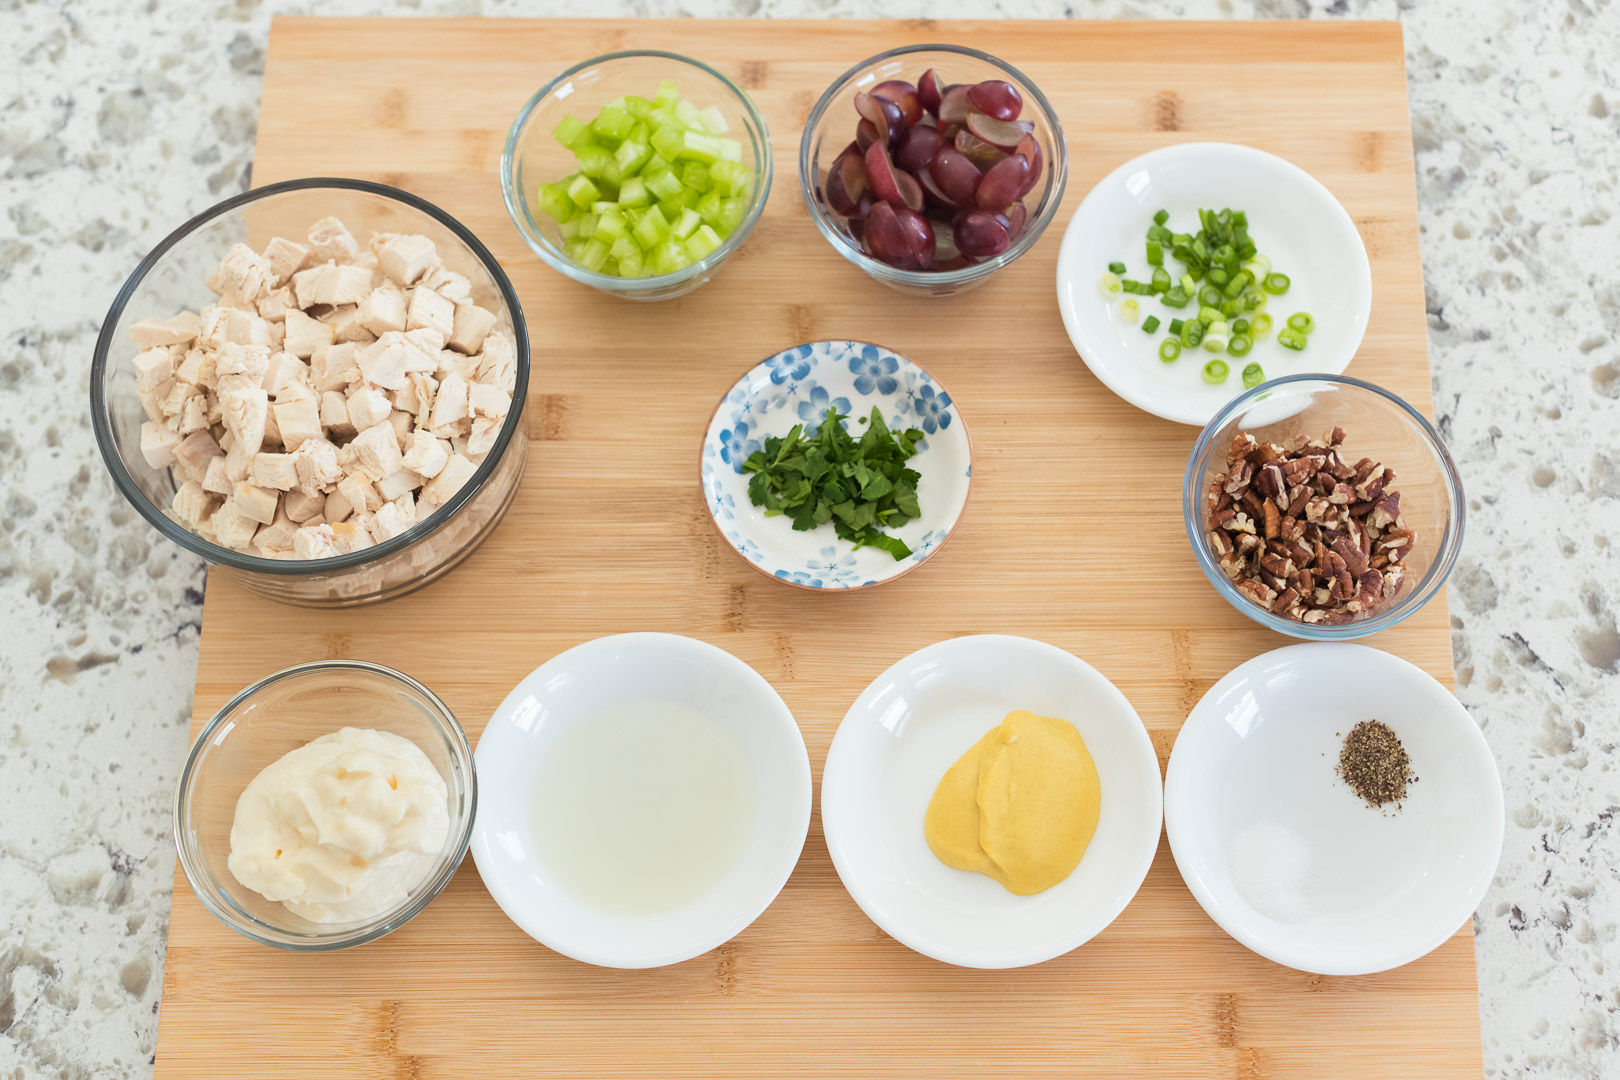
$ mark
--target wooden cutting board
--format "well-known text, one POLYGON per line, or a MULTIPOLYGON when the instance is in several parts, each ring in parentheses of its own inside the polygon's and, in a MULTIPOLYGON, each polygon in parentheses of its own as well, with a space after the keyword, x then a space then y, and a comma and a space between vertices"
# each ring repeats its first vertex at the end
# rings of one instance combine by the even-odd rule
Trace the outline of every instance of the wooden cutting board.
MULTIPOLYGON (((1187 711, 1217 678, 1250 656, 1286 643, 1230 610, 1196 571, 1181 525, 1179 479, 1195 431, 1142 414, 1103 389, 1072 352, 1054 304, 1054 264, 1063 223, 1093 183, 1130 156, 1182 139, 1234 139, 1280 154, 1317 175, 1350 210, 1371 255, 1375 305, 1353 372, 1429 408, 1425 323, 1401 34, 1396 24, 999 22, 397 21, 278 18, 271 31, 254 181, 324 174, 370 178, 407 188, 445 207, 487 241, 514 279, 535 341, 528 418, 535 442, 525 482, 505 523, 479 552, 440 584, 379 608, 319 613, 263 602, 215 574, 207 591, 194 719, 198 726, 242 685, 283 666, 324 657, 357 657, 399 666, 440 693, 475 739, 500 699, 532 667, 581 640, 633 629, 692 634, 736 653, 776 685, 801 724, 817 776, 842 713, 871 678, 908 652, 946 636, 983 631, 1030 635, 1074 651, 1117 683, 1139 711, 1163 760, 1187 711), (975 440, 975 494, 953 542, 913 575, 859 595, 813 595, 766 580, 724 547, 707 520, 696 471, 700 435, 718 397, 747 366, 788 344, 835 336, 880 341, 920 361, 951 387, 975 440), (610 300, 547 269, 520 242, 502 207, 496 165, 508 124, 529 94, 569 62, 630 46, 700 55, 753 93, 772 130, 777 182, 757 233, 712 284, 677 302, 642 306, 610 300), (1020 66, 1053 98, 1069 137, 1071 175, 1060 218, 1036 249, 984 288, 948 302, 907 298, 878 286, 833 253, 809 222, 796 186, 796 147, 812 101, 848 65, 888 47, 928 40, 973 44, 1020 66)), ((1103 935, 1067 956, 1027 970, 959 971, 912 953, 874 928, 840 886, 816 820, 793 879, 762 919, 722 949, 673 968, 635 973, 594 969, 551 953, 516 930, 486 894, 471 862, 424 915, 382 942, 338 955, 293 955, 254 945, 223 927, 176 881, 157 1056, 157 1077, 955 1077, 1479 1077, 1483 1069, 1470 928, 1424 959, 1386 975, 1342 979, 1296 973, 1245 951, 1206 917, 1182 883, 1164 843, 1138 897, 1103 935)), ((1449 682, 1452 667, 1444 601, 1372 640, 1449 682)))

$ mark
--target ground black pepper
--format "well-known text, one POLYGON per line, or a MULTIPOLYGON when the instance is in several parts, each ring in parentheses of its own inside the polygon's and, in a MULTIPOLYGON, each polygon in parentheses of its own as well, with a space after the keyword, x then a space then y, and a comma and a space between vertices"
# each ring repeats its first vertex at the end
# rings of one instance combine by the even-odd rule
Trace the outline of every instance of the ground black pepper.
POLYGON ((1374 808, 1394 803, 1397 810, 1407 793, 1408 784, 1418 779, 1411 771, 1411 759, 1392 729, 1378 720, 1359 721, 1344 738, 1337 771, 1354 792, 1374 808))

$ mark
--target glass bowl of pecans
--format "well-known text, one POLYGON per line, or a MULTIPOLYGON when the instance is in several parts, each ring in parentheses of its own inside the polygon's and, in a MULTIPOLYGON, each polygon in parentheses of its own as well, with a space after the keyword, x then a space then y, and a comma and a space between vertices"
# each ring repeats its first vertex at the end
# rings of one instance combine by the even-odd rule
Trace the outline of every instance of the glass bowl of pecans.
POLYGON ((1465 503, 1457 469, 1433 425, 1407 402, 1375 385, 1350 377, 1302 374, 1265 382, 1234 399, 1203 429, 1191 454, 1184 479, 1184 518, 1197 563, 1217 590, 1244 615, 1287 636, 1315 640, 1343 640, 1367 636, 1403 621, 1437 593, 1455 564, 1464 533, 1465 503))

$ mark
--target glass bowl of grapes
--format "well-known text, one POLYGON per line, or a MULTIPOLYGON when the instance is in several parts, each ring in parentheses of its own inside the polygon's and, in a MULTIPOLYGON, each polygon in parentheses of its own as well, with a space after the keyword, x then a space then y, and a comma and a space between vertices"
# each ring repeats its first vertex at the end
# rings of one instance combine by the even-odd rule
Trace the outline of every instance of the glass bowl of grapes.
POLYGON ((1066 145, 1055 110, 1038 88, 1016 68, 979 50, 956 45, 922 44, 887 51, 853 66, 830 86, 812 110, 801 141, 799 166, 802 194, 816 226, 839 253, 873 277, 901 291, 922 295, 951 295, 979 285, 1032 247, 1053 218, 1066 185, 1066 145))

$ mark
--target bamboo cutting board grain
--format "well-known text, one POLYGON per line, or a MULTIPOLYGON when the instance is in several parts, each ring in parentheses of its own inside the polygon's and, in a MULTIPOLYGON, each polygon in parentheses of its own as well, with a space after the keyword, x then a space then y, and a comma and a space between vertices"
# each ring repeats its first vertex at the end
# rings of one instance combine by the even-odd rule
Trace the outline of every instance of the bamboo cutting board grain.
MULTIPOLYGON (((1143 415, 1106 391, 1073 355, 1054 306, 1054 263, 1063 224, 1092 184, 1128 157, 1181 139, 1227 139, 1275 151, 1312 172, 1344 202, 1367 243, 1375 281, 1372 322, 1352 371, 1429 408, 1425 324, 1401 38, 1395 24, 578 22, 277 19, 271 33, 254 180, 345 174, 398 184, 444 206, 486 240, 515 280, 535 342, 528 419, 535 442, 527 477, 504 525, 460 570, 415 596, 359 612, 311 612, 262 602, 216 574, 207 591, 194 720, 199 725, 238 688, 279 667, 328 656, 395 664, 446 699, 475 739, 506 691, 541 661, 586 638, 635 629, 691 634, 735 652, 775 684, 800 722, 817 775, 839 718, 869 680, 904 654, 947 635, 995 631, 1039 637, 1077 653, 1117 683, 1138 709, 1164 761, 1186 711, 1215 680, 1242 660, 1285 643, 1228 609, 1196 571, 1182 530, 1178 483, 1194 430, 1143 415), (765 580, 724 547, 707 520, 696 476, 699 439, 717 398, 748 365, 784 346, 835 335, 880 341, 920 361, 950 387, 975 440, 974 496, 954 540, 914 575, 859 595, 813 595, 765 580), (777 174, 768 211, 742 253, 700 292, 660 306, 619 303, 562 279, 525 249, 502 210, 496 167, 507 126, 526 97, 567 63, 623 47, 657 47, 703 57, 753 93, 772 130, 777 174), (809 222, 796 186, 797 140, 814 99, 846 66, 890 46, 929 40, 974 44, 1019 66, 1052 98, 1067 130, 1072 169, 1061 215, 1035 250, 984 288, 952 301, 913 300, 879 287, 833 253, 809 222)), ((764 917, 723 949, 667 970, 617 973, 552 955, 505 920, 470 863, 425 914, 386 940, 345 954, 296 956, 247 943, 207 915, 182 879, 176 882, 157 1057, 157 1077, 737 1077, 1477 1078, 1482 1070, 1473 949, 1467 926, 1431 956, 1387 975, 1342 979, 1291 972, 1245 951, 1206 918, 1180 880, 1164 843, 1138 897, 1109 930, 1071 955, 1009 973, 957 970, 913 954, 875 929, 840 886, 816 820, 796 873, 764 917)), ((1372 641, 1449 682, 1451 663, 1444 601, 1372 641)))

